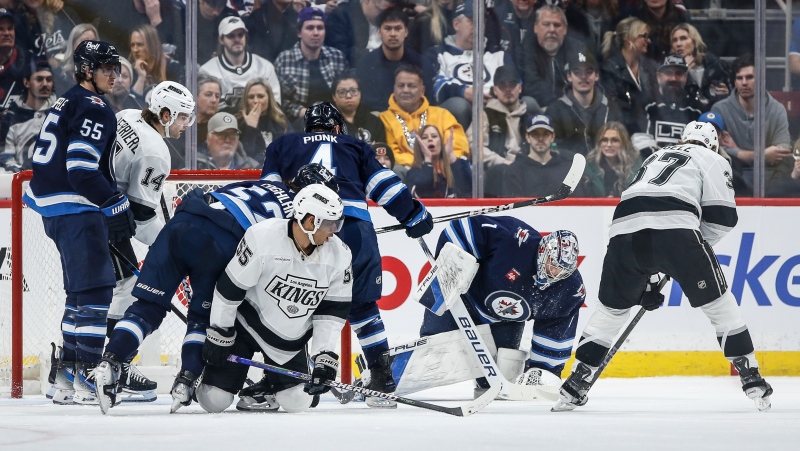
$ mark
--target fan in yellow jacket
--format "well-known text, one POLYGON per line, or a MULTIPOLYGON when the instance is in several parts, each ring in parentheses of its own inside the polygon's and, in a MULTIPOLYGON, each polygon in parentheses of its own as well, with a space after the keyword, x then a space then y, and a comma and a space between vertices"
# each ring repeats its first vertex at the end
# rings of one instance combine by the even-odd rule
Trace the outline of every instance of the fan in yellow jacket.
POLYGON ((412 66, 401 66, 397 73, 394 86, 394 91, 389 100, 389 109, 381 113, 380 117, 385 126, 387 143, 394 153, 396 165, 412 166, 414 158, 413 144, 415 139, 414 132, 419 130, 422 125, 430 124, 435 125, 446 139, 452 128, 454 135, 454 152, 457 157, 469 157, 469 145, 463 128, 451 113, 445 109, 429 105, 428 101, 424 96, 424 85, 420 70, 412 66))

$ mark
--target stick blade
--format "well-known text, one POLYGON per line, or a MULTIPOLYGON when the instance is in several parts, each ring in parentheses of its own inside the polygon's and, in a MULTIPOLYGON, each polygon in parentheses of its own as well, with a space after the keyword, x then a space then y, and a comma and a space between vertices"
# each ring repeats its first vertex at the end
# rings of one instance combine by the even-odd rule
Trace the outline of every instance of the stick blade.
POLYGON ((569 187, 569 193, 572 193, 580 182, 583 176, 586 164, 586 161, 584 156, 580 154, 575 154, 569 171, 563 182, 563 184, 569 187))
POLYGON ((465 417, 474 414, 492 402, 499 394, 502 388, 502 384, 496 384, 495 386, 490 388, 480 396, 468 404, 460 407, 461 415, 457 414, 455 415, 465 417))

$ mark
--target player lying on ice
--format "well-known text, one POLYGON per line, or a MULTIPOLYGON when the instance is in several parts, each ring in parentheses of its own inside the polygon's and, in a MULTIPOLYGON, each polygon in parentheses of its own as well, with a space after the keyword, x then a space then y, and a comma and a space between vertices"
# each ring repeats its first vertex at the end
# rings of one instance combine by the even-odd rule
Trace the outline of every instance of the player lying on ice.
MULTIPOLYGON (((127 357, 135 354, 145 337, 158 329, 169 310, 172 296, 187 275, 191 280, 193 295, 187 313, 187 330, 181 353, 181 369, 172 388, 173 403, 171 411, 191 403, 197 380, 203 369, 202 349, 206 335, 215 283, 236 251, 239 242, 248 228, 266 218, 293 218, 292 193, 283 183, 257 180, 232 183, 206 195, 196 190, 184 197, 174 216, 163 228, 151 247, 132 293, 137 298, 116 325, 106 346, 96 385, 97 391, 103 394, 100 405, 104 412, 119 401, 117 394, 120 365, 127 357)), ((334 189, 338 188, 329 172, 317 163, 301 167, 292 183, 293 189, 297 190, 311 184, 326 184, 334 189)))
MULTIPOLYGON (((551 393, 555 393, 561 381, 560 375, 570 355, 576 331, 579 310, 584 303, 585 291, 581 275, 577 270, 579 248, 576 236, 567 230, 555 231, 544 237, 530 225, 514 217, 475 216, 450 222, 439 238, 436 255, 441 257, 446 246, 453 246, 476 257, 479 267, 466 292, 461 298, 487 344, 492 351, 500 371, 506 379, 518 384, 547 386, 551 393), (519 350, 525 323, 533 319, 533 336, 529 352, 519 350)), ((473 361, 467 342, 461 335, 451 312, 429 311, 436 302, 431 289, 422 294, 420 302, 427 307, 420 333, 422 337, 427 337, 425 346, 416 348, 400 346, 393 348, 392 371, 398 386, 397 393, 401 395, 424 389, 475 378, 481 372, 468 369, 473 361)), ((488 388, 486 380, 479 377, 475 394, 476 398, 488 388)))
MULTIPOLYGON (((680 283, 692 307, 701 309, 715 328, 719 344, 725 356, 738 371, 745 394, 754 401, 758 409, 764 411, 770 408, 771 387, 760 374, 751 337, 736 300, 729 290, 712 247, 734 227, 738 220, 729 162, 719 155, 719 139, 712 124, 692 121, 685 128, 679 143, 661 149, 648 157, 630 185, 623 193, 614 214, 608 247, 603 265, 597 307, 581 336, 571 374, 561 387, 559 401, 552 410, 562 411, 585 405, 588 400, 587 393, 594 381, 594 376, 618 332, 626 324, 632 306, 637 305, 651 275, 659 273, 667 274, 680 283)), ((648 309, 658 308, 659 303, 642 306, 648 309)))

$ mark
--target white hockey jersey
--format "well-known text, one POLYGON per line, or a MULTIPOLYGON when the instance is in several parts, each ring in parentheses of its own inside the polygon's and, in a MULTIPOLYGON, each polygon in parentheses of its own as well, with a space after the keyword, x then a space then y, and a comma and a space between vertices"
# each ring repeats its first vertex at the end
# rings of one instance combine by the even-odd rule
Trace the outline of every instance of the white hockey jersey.
POLYGON ((730 165, 723 157, 711 150, 692 144, 679 144, 662 148, 646 159, 631 184, 622 194, 620 203, 616 207, 610 233, 611 237, 644 229, 688 229, 699 230, 705 240, 712 246, 725 236, 736 224, 738 220, 732 182, 732 171, 730 165))
POLYGON ((268 357, 279 364, 287 362, 303 349, 307 342, 313 337, 309 355, 315 355, 322 351, 334 351, 351 304, 352 290, 351 251, 336 235, 306 257, 297 249, 290 234, 293 219, 271 219, 254 225, 247 229, 234 256, 217 282, 213 298, 210 320, 211 327, 232 328, 236 322, 240 334, 243 329, 256 341, 268 357))
POLYGON ((237 108, 244 93, 244 89, 248 81, 259 76, 266 79, 269 83, 277 103, 281 104, 281 91, 278 76, 272 63, 257 55, 246 51, 245 60, 242 66, 236 67, 222 54, 210 60, 201 66, 200 72, 213 76, 221 80, 221 95, 220 110, 227 108, 237 108))
POLYGON ((115 147, 114 166, 118 189, 132 201, 155 210, 155 216, 143 222, 137 221, 135 238, 147 246, 151 245, 166 221, 160 212, 163 187, 171 169, 171 156, 163 137, 150 125, 141 118, 141 110, 129 109, 117 112, 117 133, 115 147))

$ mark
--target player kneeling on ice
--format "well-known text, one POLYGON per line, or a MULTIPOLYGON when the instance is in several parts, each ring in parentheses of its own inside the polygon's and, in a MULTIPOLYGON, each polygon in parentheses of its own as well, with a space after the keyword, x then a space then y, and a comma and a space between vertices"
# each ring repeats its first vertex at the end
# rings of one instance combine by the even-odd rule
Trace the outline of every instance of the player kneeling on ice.
POLYGON ((757 408, 763 411, 770 408, 771 387, 760 374, 752 340, 735 299, 728 287, 712 247, 732 229, 738 222, 730 164, 716 152, 720 142, 712 124, 693 121, 686 125, 680 143, 662 148, 647 158, 630 185, 622 194, 621 201, 615 210, 610 232, 610 239, 602 270, 597 309, 590 319, 580 339, 572 372, 561 388, 559 401, 553 411, 571 410, 588 402, 587 393, 594 381, 594 376, 609 350, 612 342, 629 317, 631 306, 640 305, 649 310, 657 308, 662 300, 642 295, 652 274, 665 273, 680 283, 692 307, 700 308, 712 322, 724 355, 738 371, 745 394, 755 401, 757 408))
POLYGON ((348 247, 334 234, 341 229, 344 205, 340 197, 332 190, 322 185, 311 185, 301 190, 294 199, 294 219, 274 220, 260 223, 248 229, 240 243, 236 253, 217 282, 211 310, 211 323, 203 349, 203 356, 207 364, 201 382, 196 391, 197 400, 206 411, 213 413, 222 412, 230 406, 236 393, 243 387, 249 367, 227 361, 230 354, 250 359, 255 352, 262 352, 267 363, 302 372, 308 372, 307 342, 312 339, 310 351, 314 365, 311 382, 303 384, 296 379, 276 374, 267 374, 274 392, 260 410, 276 410, 280 407, 291 413, 303 411, 311 407, 314 397, 330 390, 323 381, 335 379, 338 367, 338 356, 334 350, 338 348, 340 334, 351 305, 352 289, 351 253, 348 247))
MULTIPOLYGON (((188 307, 186 333, 181 350, 181 368, 171 390, 173 401, 171 413, 192 403, 198 378, 203 370, 202 348, 206 337, 215 285, 237 248, 246 230, 256 223, 274 218, 291 218, 294 214, 292 203, 293 193, 282 183, 263 180, 233 182, 205 195, 199 188, 184 196, 173 217, 163 228, 151 247, 132 293, 137 299, 127 310, 112 332, 96 376, 100 408, 105 413, 119 401, 117 394, 122 360, 135 354, 145 337, 159 328, 169 310, 174 293, 186 277, 190 277, 193 294, 188 307)), ((291 183, 292 189, 297 191, 309 185, 319 183, 336 190, 338 186, 328 170, 317 164, 310 164, 300 168, 291 183)))
MULTIPOLYGON (((570 356, 579 312, 585 298, 585 291, 581 275, 577 270, 579 248, 575 235, 563 229, 543 236, 527 223, 512 217, 475 216, 450 222, 440 236, 437 248, 437 265, 449 266, 443 257, 452 245, 473 256, 479 265, 466 292, 461 298, 492 353, 495 344, 497 364, 505 379, 523 385, 537 385, 554 400, 564 365, 570 356), (519 350, 525 323, 533 319, 533 337, 529 351, 519 350)), ((451 313, 438 300, 431 289, 420 295, 420 302, 427 307, 420 333, 429 349, 419 349, 419 357, 402 352, 399 347, 393 348, 394 358, 392 364, 393 376, 398 383, 397 392, 401 394, 475 378, 482 373, 474 368, 463 371, 465 366, 472 366, 474 358, 466 354, 473 352, 461 333, 451 313), (447 369, 441 375, 431 378, 437 367, 447 369), (427 363, 427 355, 437 362, 427 363), (441 359, 453 361, 441 365, 441 359)), ((475 397, 483 393, 489 386, 485 378, 478 378, 475 397)), ((442 267, 438 277, 459 269, 442 267)))

